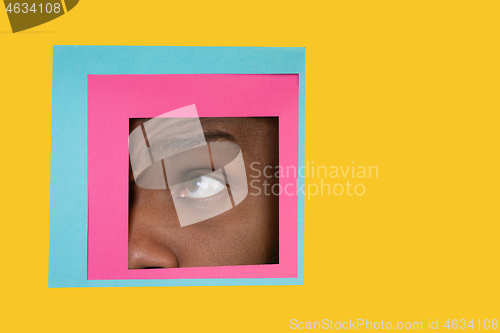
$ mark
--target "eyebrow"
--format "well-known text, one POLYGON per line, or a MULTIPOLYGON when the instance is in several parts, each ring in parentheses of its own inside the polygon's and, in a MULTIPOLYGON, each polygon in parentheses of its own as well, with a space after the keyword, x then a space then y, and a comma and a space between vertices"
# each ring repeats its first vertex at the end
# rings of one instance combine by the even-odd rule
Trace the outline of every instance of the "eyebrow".
MULTIPOLYGON (((156 156, 171 156, 181 152, 206 145, 212 142, 230 142, 238 144, 238 140, 231 133, 217 129, 207 129, 203 128, 208 123, 217 122, 221 118, 202 117, 198 119, 202 125, 201 131, 202 130, 203 135, 198 134, 190 135, 188 133, 182 134, 176 137, 171 137, 150 146, 151 137, 148 137, 143 124, 153 118, 134 118, 140 122, 138 127, 135 127, 134 131, 138 130, 141 131, 145 141, 145 146, 139 150, 143 151, 145 148, 148 152, 150 162, 154 163, 153 155, 156 156)), ((144 154, 137 150, 133 152, 130 150, 130 155, 140 156, 144 154)))
POLYGON ((203 130, 204 140, 199 136, 192 137, 174 138, 168 140, 159 145, 151 147, 152 151, 156 151, 158 155, 163 155, 165 151, 169 153, 164 155, 174 155, 179 152, 202 146, 211 142, 232 142, 237 144, 238 142, 235 137, 231 134, 227 132, 219 130, 203 130))

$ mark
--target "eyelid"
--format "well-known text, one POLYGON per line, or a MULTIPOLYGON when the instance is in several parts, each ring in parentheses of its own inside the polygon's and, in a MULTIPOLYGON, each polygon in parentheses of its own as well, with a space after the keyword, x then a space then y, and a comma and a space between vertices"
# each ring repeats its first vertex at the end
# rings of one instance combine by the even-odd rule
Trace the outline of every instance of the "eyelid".
POLYGON ((225 181, 224 176, 220 170, 217 170, 213 171, 210 169, 196 169, 188 172, 183 178, 182 183, 186 183, 192 180, 203 176, 206 177, 210 177, 221 182, 221 183, 225 184, 225 181))

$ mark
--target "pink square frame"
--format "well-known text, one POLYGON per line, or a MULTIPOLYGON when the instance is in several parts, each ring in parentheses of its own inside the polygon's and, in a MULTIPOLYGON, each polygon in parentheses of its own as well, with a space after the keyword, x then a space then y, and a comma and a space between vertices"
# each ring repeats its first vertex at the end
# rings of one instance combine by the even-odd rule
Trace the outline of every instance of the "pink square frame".
MULTIPOLYGON (((279 199, 279 265, 254 265, 177 268, 146 270, 128 270, 128 189, 129 161, 128 150, 129 118, 151 118, 188 105, 195 104, 200 117, 256 117, 279 116, 279 160, 281 166, 298 166, 298 142, 299 108, 298 103, 299 81, 298 74, 164 74, 158 75, 88 75, 88 193, 89 199, 87 280, 172 279, 253 278, 297 278, 298 195, 282 195, 279 199)), ((297 185, 297 179, 284 177, 279 179, 282 188, 289 184, 295 189, 297 185)))

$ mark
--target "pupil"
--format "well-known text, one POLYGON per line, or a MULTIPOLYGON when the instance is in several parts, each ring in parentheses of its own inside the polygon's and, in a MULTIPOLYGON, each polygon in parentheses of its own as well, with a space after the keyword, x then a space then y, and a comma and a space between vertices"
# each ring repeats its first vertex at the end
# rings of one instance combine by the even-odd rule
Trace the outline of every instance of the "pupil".
POLYGON ((190 192, 194 192, 198 190, 200 186, 199 186, 201 182, 201 177, 194 179, 188 183, 188 189, 190 192))

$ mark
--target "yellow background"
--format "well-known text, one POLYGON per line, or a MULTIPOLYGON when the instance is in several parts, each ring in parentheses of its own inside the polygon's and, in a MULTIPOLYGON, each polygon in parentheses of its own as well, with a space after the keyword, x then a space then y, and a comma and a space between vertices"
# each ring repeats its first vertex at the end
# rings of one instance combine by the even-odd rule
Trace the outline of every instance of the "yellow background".
POLYGON ((257 332, 289 332, 289 320, 318 321, 327 318, 336 321, 364 318, 374 321, 422 321, 426 330, 428 319, 439 319, 441 327, 446 319, 500 319, 499 170, 499 61, 499 1, 286 1, 219 2, 199 1, 109 1, 83 0, 63 17, 27 31, 12 35, 4 7, 0 5, 0 108, 2 116, 2 229, 0 233, 1 267, 0 331, 7 332, 121 332, 257 332), (316 196, 305 204, 305 286, 48 289, 50 135, 51 131, 52 46, 56 44, 95 45, 264 46, 298 46, 306 48, 306 159, 318 165, 377 165, 380 178, 365 180, 366 194, 361 197, 316 196))

